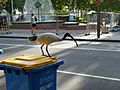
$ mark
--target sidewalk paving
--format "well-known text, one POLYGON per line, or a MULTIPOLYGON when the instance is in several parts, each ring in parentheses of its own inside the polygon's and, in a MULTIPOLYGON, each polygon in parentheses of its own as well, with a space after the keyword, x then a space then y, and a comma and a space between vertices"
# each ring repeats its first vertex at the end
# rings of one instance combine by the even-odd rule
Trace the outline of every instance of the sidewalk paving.
MULTIPOLYGON (((98 41, 113 42, 120 42, 120 32, 110 32, 107 34, 101 34, 99 39, 97 39, 97 34, 94 32, 90 32, 89 31, 90 35, 85 36, 86 31, 84 30, 57 30, 59 31, 55 30, 37 30, 36 35, 40 35, 39 34, 48 32, 57 33, 60 37, 63 36, 64 33, 68 32, 72 34, 76 40, 81 41, 98 41)), ((25 30, 21 29, 18 29, 14 30, 16 29, 12 29, 11 28, 10 33, 6 33, 5 31, 0 31, 0 38, 15 38, 26 39, 31 36, 33 36, 31 34, 31 30, 29 29, 23 29, 25 30)), ((69 38, 66 40, 71 40, 69 38)))

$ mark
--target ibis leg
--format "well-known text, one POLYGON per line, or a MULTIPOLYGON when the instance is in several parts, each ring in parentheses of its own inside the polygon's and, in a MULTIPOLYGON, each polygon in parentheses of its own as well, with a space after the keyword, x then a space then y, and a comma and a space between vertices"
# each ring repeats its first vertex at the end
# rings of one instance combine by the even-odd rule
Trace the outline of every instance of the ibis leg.
POLYGON ((46 46, 46 51, 49 57, 51 57, 51 55, 50 55, 48 50, 48 46, 46 46))
POLYGON ((41 47, 42 55, 44 55, 44 53, 43 49, 44 43, 41 47))

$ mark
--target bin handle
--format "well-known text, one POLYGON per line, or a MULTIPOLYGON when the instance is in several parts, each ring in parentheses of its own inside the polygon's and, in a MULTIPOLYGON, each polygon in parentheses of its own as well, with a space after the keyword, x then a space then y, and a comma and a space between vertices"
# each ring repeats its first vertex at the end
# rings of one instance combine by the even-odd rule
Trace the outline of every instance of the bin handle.
POLYGON ((4 69, 11 68, 15 70, 22 70, 22 68, 15 66, 13 66, 5 64, 0 64, 0 68, 4 69))
POLYGON ((28 72, 35 72, 44 70, 46 67, 46 69, 50 67, 54 67, 58 68, 60 65, 64 64, 64 61, 62 60, 60 60, 51 64, 46 65, 41 67, 35 68, 28 70, 25 71, 28 72))

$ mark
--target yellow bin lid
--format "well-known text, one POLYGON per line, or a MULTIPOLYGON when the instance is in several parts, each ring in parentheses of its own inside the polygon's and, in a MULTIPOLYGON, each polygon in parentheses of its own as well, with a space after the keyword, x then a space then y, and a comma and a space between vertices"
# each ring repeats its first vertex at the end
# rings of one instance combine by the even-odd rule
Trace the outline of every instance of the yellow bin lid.
POLYGON ((2 64, 2 61, 0 61, 0 64, 2 64))
POLYGON ((14 66, 18 66, 26 70, 39 67, 42 66, 44 66, 52 63, 59 60, 58 59, 57 57, 50 57, 35 55, 20 55, 22 56, 18 56, 4 60, 2 60, 2 64, 6 64, 14 66))

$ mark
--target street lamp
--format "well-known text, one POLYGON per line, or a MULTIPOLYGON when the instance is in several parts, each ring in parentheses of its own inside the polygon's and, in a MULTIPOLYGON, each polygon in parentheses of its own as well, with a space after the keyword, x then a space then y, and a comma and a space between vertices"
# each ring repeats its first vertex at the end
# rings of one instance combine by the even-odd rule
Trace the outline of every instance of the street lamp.
POLYGON ((40 20, 39 17, 39 9, 41 6, 41 4, 38 0, 35 4, 35 6, 38 10, 38 22, 40 20))

